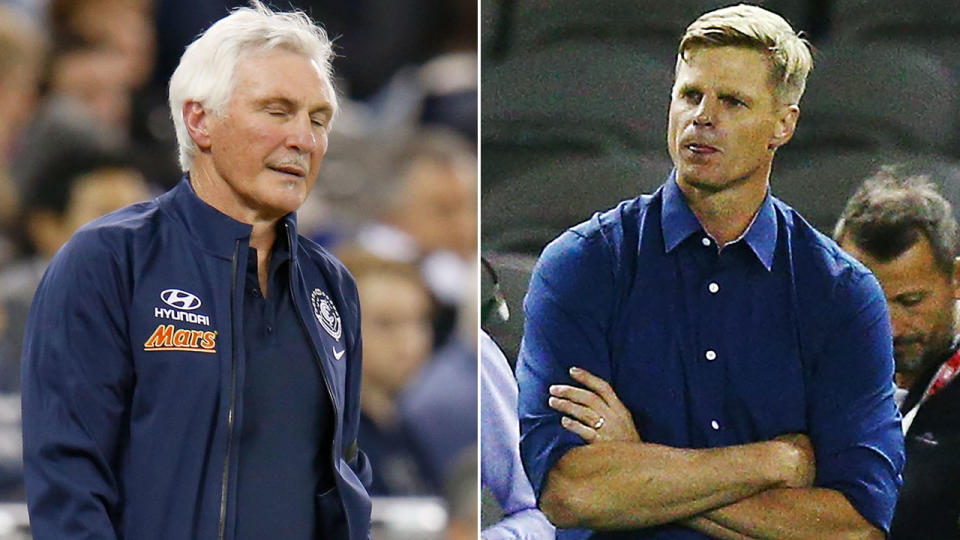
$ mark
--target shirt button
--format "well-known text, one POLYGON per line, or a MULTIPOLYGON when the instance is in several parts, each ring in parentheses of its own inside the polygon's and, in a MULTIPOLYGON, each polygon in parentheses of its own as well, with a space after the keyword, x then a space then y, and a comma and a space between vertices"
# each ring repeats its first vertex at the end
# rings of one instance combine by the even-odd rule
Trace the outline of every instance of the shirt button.
POLYGON ((713 361, 717 358, 717 354, 715 351, 711 350, 707 350, 705 354, 705 358, 709 361, 713 361))
POLYGON ((720 426, 718 422, 716 420, 712 420, 710 426, 715 430, 719 430, 720 426))
POLYGON ((701 240, 702 245, 708 247, 711 245, 711 240, 707 237, 703 237, 701 240))
POLYGON ((718 292, 719 290, 719 286, 717 283, 713 282, 708 285, 708 288, 709 292, 714 294, 718 292))
POLYGON ((267 332, 271 334, 273 333, 274 329, 272 325, 267 325, 266 328, 267 332))

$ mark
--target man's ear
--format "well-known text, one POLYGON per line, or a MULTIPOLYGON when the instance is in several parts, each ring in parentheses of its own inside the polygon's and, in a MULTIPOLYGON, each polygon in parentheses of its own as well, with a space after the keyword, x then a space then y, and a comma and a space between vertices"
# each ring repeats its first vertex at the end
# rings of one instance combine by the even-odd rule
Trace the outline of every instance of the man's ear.
POLYGON ((788 105, 783 108, 777 122, 773 136, 770 141, 769 148, 775 150, 784 145, 792 138, 796 128, 799 116, 799 107, 796 105, 788 105))
POLYGON ((211 144, 209 130, 212 115, 208 113, 201 103, 189 100, 184 103, 182 112, 184 121, 188 132, 195 143, 201 151, 209 150, 211 144))

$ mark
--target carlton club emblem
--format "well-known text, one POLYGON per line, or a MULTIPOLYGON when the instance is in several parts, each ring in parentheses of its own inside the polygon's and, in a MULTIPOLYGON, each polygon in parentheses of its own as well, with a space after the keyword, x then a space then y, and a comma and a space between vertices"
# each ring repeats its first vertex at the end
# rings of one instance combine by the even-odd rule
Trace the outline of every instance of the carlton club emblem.
POLYGON ((314 289, 311 295, 311 302, 316 317, 323 327, 334 339, 339 340, 342 334, 341 320, 335 305, 328 295, 319 289, 314 289))

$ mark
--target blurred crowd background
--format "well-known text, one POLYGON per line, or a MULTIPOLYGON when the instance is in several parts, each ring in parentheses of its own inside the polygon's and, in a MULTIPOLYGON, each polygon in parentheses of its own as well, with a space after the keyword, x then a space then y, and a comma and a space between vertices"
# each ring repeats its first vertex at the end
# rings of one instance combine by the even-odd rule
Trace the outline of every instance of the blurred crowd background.
MULTIPOLYGON (((476 534, 477 120, 477 4, 472 0, 287 0, 273 3, 275 9, 301 8, 324 26, 335 44, 335 82, 343 101, 314 192, 298 214, 300 231, 341 256, 357 277, 363 312, 364 354, 361 445, 374 461, 374 538, 475 538, 476 534)), ((0 538, 29 538, 23 506, 19 397, 19 357, 24 324, 33 293, 51 257, 79 226, 118 207, 154 197, 180 181, 174 131, 167 104, 167 83, 186 45, 213 22, 244 2, 224 0, 0 0, 0 538)))
MULTIPOLYGON (((513 316, 506 322, 493 317, 483 325, 514 362, 523 326, 521 300, 534 262, 542 247, 568 227, 637 194, 654 192, 672 168, 666 145, 667 116, 678 42, 687 25, 704 13, 737 1, 697 0, 600 0, 481 0, 481 251, 491 263, 513 316)), ((781 14, 814 45, 814 68, 808 79, 797 130, 791 142, 777 152, 771 177, 772 193, 793 206, 818 229, 828 234, 857 185, 885 164, 898 164, 905 174, 929 174, 956 208, 960 208, 960 13, 954 0, 757 0, 751 2, 781 14)), ((483 276, 483 287, 492 291, 493 276, 483 276)))

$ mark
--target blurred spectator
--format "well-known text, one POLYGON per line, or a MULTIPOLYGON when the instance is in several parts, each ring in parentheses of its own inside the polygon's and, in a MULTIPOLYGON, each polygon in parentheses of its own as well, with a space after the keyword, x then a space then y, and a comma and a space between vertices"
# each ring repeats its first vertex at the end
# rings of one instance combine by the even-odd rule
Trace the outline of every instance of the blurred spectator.
POLYGON ((153 70, 155 53, 155 43, 152 0, 52 0, 49 9, 50 26, 58 48, 79 44, 101 47, 116 53, 122 60, 123 68, 131 88, 138 88, 147 83, 153 70))
POLYGON ((480 338, 481 378, 481 481, 483 486, 490 489, 505 515, 504 519, 482 531, 483 540, 552 540, 555 536, 555 528, 537 507, 535 495, 521 463, 519 448, 518 390, 516 380, 505 357, 496 344, 487 334, 482 333, 480 338))
POLYGON ((955 310, 956 301, 960 296, 960 262, 957 258, 960 238, 950 204, 938 192, 936 186, 925 177, 899 175, 894 169, 885 168, 864 183, 848 202, 835 230, 835 237, 842 247, 868 267, 881 283, 890 311, 900 410, 903 415, 902 425, 905 436, 906 461, 903 478, 889 537, 895 540, 921 538, 928 540, 957 538, 960 515, 960 462, 956 459, 960 448, 960 384, 953 381, 960 368, 955 310))
POLYGON ((382 259, 354 245, 345 247, 337 254, 356 278, 362 307, 363 372, 362 412, 359 443, 373 463, 374 479, 371 494, 378 495, 440 494, 453 471, 456 460, 465 449, 476 445, 477 404, 475 336, 464 328, 442 348, 432 354, 431 298, 414 266, 404 262, 382 259))
MULTIPOLYGON (((0 4, 0 229, 4 237, 0 242, 5 242, 10 229, 17 214, 20 196, 18 187, 11 176, 9 161, 21 130, 27 123, 33 110, 37 83, 43 59, 44 43, 38 28, 28 19, 15 10, 0 4)), ((0 263, 10 257, 10 246, 0 244, 0 263)))
POLYGON ((417 82, 423 97, 419 107, 420 122, 426 125, 444 126, 455 130, 462 136, 471 141, 477 141, 477 64, 476 51, 450 52, 431 60, 417 71, 417 82))
POLYGON ((382 185, 373 222, 360 228, 356 240, 364 248, 382 258, 407 262, 418 265, 424 280, 441 305, 437 326, 437 343, 442 343, 455 323, 457 305, 476 278, 472 271, 476 250, 476 159, 470 146, 458 136, 446 131, 422 131, 412 135, 408 143, 396 149, 390 169, 393 176, 382 185))
POLYGON ((429 361, 432 337, 430 298, 414 267, 402 262, 383 260, 355 248, 346 248, 337 255, 355 277, 361 304, 363 355, 360 432, 357 441, 372 462, 374 478, 369 491, 371 495, 406 495, 439 493, 439 487, 428 474, 425 457, 420 453, 401 415, 400 401, 405 390, 423 366, 429 361))
POLYGON ((476 44, 476 3, 468 0, 395 0, 389 3, 378 0, 299 0, 301 4, 317 18, 325 22, 328 31, 333 36, 341 36, 337 41, 339 53, 343 55, 341 72, 346 81, 345 89, 356 99, 367 100, 373 98, 397 70, 405 66, 420 64, 456 43, 476 44))
POLYGON ((420 119, 425 125, 438 125, 450 127, 474 143, 477 139, 477 101, 478 79, 477 36, 477 3, 469 0, 457 0, 445 3, 448 16, 444 18, 450 21, 442 53, 435 56, 421 68, 419 77, 424 93, 420 119))
POLYGON ((0 271, 0 300, 7 315, 7 326, 0 339, 0 346, 8 355, 6 363, 0 364, 0 392, 19 392, 19 362, 22 334, 33 295, 50 259, 80 226, 113 210, 148 198, 150 194, 142 174, 124 156, 93 151, 78 151, 55 154, 30 181, 25 195, 22 221, 24 245, 23 249, 28 255, 0 271))
POLYGON ((171 188, 181 175, 175 159, 175 139, 166 102, 166 88, 148 86, 154 65, 155 42, 152 1, 146 0, 52 0, 49 12, 49 23, 54 49, 46 74, 46 90, 41 110, 31 126, 17 161, 18 176, 21 181, 32 176, 50 141, 56 141, 63 147, 124 148, 152 184, 171 188))
MULTIPOLYGON (((454 470, 458 456, 468 448, 477 445, 477 355, 476 348, 478 327, 477 282, 475 277, 463 289, 465 301, 458 306, 458 323, 453 333, 434 354, 432 359, 409 386, 401 403, 402 414, 421 453, 425 457, 429 474, 439 482, 446 482, 454 470)), ((473 271, 467 274, 475 276, 477 272, 473 271)))
POLYGON ((401 69, 393 76, 374 100, 369 103, 374 108, 385 109, 388 124, 405 119, 414 121, 425 126, 436 126, 453 130, 469 141, 476 142, 477 134, 477 101, 478 79, 477 42, 477 4, 468 0, 456 0, 436 6, 438 11, 448 23, 441 34, 437 36, 437 47, 429 58, 401 69))
POLYGON ((125 147, 128 141, 126 124, 130 116, 130 85, 123 60, 118 54, 107 49, 86 46, 55 51, 49 63, 47 77, 47 91, 36 115, 24 133, 22 143, 15 157, 14 170, 19 182, 24 184, 37 177, 50 159, 51 149, 81 153, 88 152, 115 151, 125 147))

